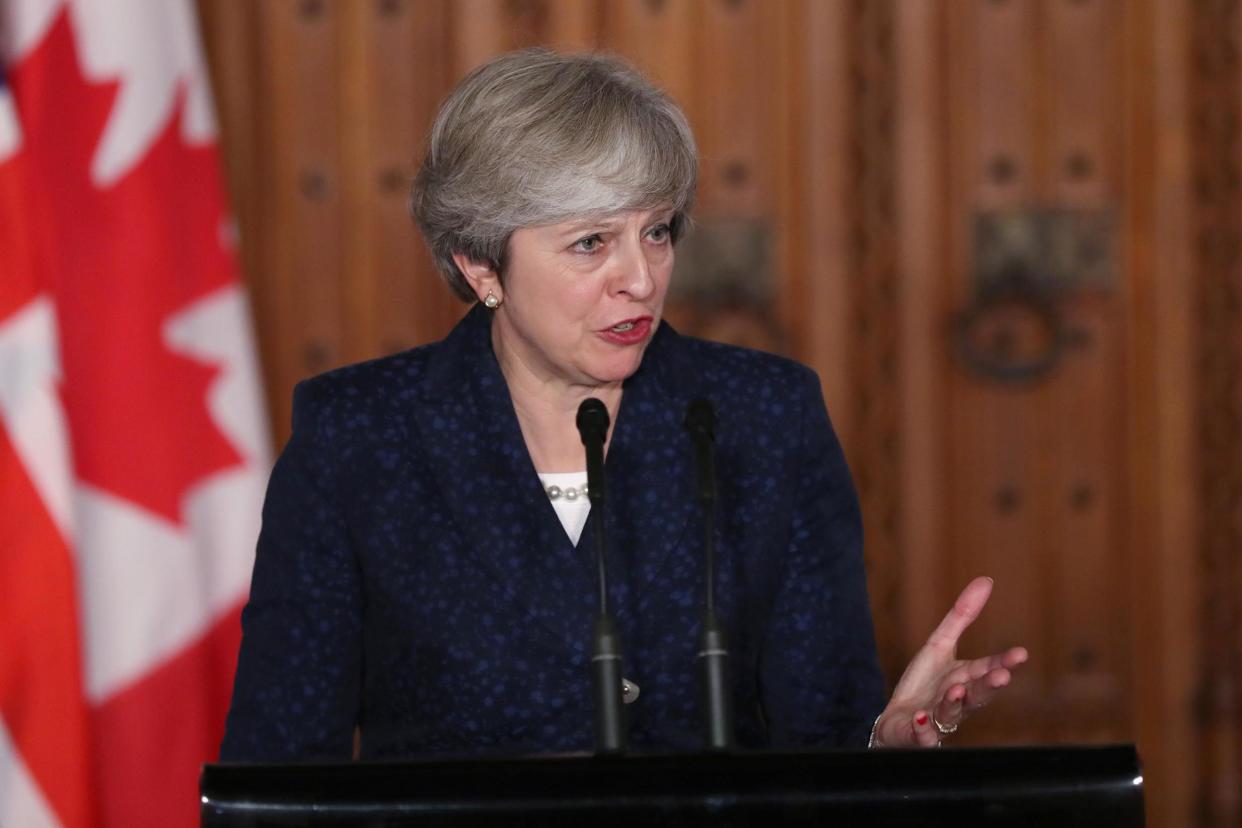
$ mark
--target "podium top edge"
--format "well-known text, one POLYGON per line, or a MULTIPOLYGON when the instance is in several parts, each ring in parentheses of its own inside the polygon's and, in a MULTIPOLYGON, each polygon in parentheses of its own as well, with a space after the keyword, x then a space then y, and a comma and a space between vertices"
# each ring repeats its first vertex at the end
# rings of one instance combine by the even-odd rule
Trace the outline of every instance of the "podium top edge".
POLYGON ((223 763, 204 765, 199 788, 205 799, 226 798, 247 792, 280 799, 326 788, 375 794, 389 790, 410 793, 413 787, 429 792, 466 788, 479 777, 514 791, 576 783, 591 787, 599 780, 640 780, 644 787, 661 786, 660 779, 678 779, 678 784, 709 789, 723 784, 811 786, 887 786, 898 780, 908 790, 931 790, 969 780, 979 788, 1039 785, 1051 789, 1142 784, 1141 764, 1134 744, 1094 746, 1053 746, 925 749, 745 751, 726 753, 665 753, 615 756, 567 755, 448 757, 355 762, 223 763))

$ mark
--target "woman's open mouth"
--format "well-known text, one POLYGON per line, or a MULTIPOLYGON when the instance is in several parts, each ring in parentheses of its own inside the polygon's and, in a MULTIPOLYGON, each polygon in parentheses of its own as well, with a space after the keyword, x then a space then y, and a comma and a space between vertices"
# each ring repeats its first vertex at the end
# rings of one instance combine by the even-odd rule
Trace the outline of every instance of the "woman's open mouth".
POLYGON ((610 343, 625 346, 641 343, 647 338, 651 330, 652 322, 652 317, 644 316, 623 321, 609 328, 600 331, 600 336, 610 343))

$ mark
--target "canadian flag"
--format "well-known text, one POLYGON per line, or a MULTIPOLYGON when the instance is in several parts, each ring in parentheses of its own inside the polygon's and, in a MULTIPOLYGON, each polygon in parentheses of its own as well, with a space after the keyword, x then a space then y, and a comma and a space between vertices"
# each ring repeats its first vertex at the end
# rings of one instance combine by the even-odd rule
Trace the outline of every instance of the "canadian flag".
POLYGON ((209 90, 191 3, 178 0, 0 0, 0 824, 6 828, 51 825, 167 826, 197 824, 197 770, 217 753, 240 635, 238 614, 246 593, 270 455, 245 298, 239 283, 217 151, 209 90))

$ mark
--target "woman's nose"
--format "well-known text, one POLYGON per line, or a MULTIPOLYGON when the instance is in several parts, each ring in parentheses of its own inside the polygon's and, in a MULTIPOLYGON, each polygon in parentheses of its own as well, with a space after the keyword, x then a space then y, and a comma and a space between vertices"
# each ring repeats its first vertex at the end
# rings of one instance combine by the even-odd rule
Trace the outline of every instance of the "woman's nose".
POLYGON ((627 293, 633 299, 645 299, 651 295, 655 287, 652 264, 648 259, 647 253, 640 240, 633 240, 622 245, 613 284, 614 293, 627 293))

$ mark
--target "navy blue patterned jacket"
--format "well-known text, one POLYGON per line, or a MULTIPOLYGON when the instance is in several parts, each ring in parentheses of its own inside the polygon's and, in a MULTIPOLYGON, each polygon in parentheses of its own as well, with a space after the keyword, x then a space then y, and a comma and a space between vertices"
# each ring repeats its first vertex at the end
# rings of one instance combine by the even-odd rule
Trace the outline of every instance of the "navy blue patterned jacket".
MULTIPOLYGON (((584 528, 581 548, 572 546, 537 478, 490 344, 490 314, 479 306, 442 342, 315 377, 295 390, 293 433, 270 478, 222 760, 348 759, 358 725, 363 757, 591 750, 593 721, 588 653, 596 601, 591 524, 584 528)), ((863 745, 884 700, 866 591, 858 503, 813 371, 783 358, 681 336, 661 325, 638 372, 627 381, 606 462, 609 587, 625 649, 624 675, 642 687, 639 699, 628 707, 630 749, 693 749, 701 745, 695 646, 702 596, 702 545, 691 446, 682 424, 687 402, 702 395, 718 410, 718 607, 731 635, 738 739, 744 746, 863 745)))

